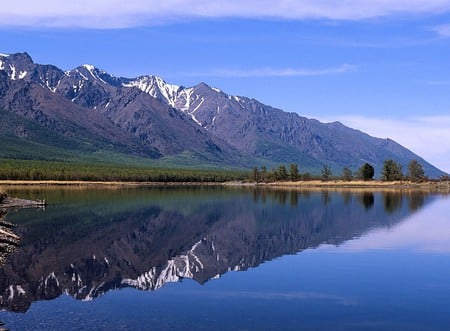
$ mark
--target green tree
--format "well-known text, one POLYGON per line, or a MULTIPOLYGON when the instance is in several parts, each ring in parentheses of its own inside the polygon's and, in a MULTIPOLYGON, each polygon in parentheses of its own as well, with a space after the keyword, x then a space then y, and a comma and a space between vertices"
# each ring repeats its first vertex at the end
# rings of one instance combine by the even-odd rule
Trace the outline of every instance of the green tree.
POLYGON ((259 182, 261 178, 261 176, 260 172, 257 167, 253 167, 252 172, 252 180, 255 182, 259 182))
POLYGON ((361 179, 366 181, 371 180, 373 179, 374 175, 375 172, 374 167, 367 163, 366 163, 360 167, 358 171, 358 177, 361 179))
POLYGON ((425 178, 425 173, 422 166, 416 160, 412 160, 408 165, 408 171, 407 176, 410 180, 414 182, 418 182, 424 180, 425 178))
POLYGON ((301 174, 303 175, 301 176, 303 181, 308 181, 312 180, 312 176, 311 173, 307 172, 303 173, 305 174, 301 174))
POLYGON ((291 163, 293 164, 290 164, 290 168, 289 173, 290 180, 295 181, 299 179, 299 173, 298 166, 299 165, 291 163))
POLYGON ((280 165, 276 171, 275 174, 276 179, 279 180, 287 180, 289 177, 287 170, 285 166, 286 165, 280 165))
POLYGON ((266 166, 262 166, 261 168, 260 175, 262 181, 267 181, 268 179, 268 172, 266 166))
POLYGON ((325 180, 330 180, 332 175, 332 171, 329 165, 323 165, 322 171, 322 179, 325 180))
POLYGON ((347 167, 344 167, 342 173, 341 177, 342 177, 343 180, 347 181, 351 181, 353 178, 353 174, 351 170, 347 167))
POLYGON ((391 159, 385 161, 384 164, 382 172, 382 179, 386 181, 389 181, 400 180, 403 178, 402 167, 399 163, 391 159))

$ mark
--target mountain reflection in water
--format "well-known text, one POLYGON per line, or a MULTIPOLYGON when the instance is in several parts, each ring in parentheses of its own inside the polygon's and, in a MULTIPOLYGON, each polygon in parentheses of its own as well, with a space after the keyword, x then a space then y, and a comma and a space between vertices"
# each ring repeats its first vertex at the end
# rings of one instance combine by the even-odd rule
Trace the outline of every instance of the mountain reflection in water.
POLYGON ((127 287, 156 291, 167 283, 190 277, 201 284, 232 270, 245 270, 286 254, 292 254, 324 244, 338 245, 346 241, 360 236, 372 228, 393 226, 435 197, 419 192, 368 192, 296 191, 265 189, 243 189, 218 187, 123 189, 114 190, 86 189, 31 190, 14 193, 29 198, 46 198, 50 203, 46 211, 24 210, 8 214, 7 218, 18 226, 12 230, 23 239, 15 252, 1 252, 4 260, 0 270, 0 308, 25 313, 33 301, 54 299, 64 293, 81 300, 91 300, 111 290, 127 287))

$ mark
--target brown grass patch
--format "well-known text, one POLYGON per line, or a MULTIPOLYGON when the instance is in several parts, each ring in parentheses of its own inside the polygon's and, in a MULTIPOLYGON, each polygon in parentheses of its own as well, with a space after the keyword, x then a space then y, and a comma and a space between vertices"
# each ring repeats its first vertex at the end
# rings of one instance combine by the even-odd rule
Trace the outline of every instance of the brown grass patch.
POLYGON ((291 182, 291 181, 267 183, 257 184, 259 185, 273 187, 280 187, 304 189, 358 189, 383 190, 387 189, 392 190, 423 190, 450 193, 450 182, 434 182, 432 181, 419 183, 408 181, 394 181, 388 182, 375 180, 373 181, 360 181, 362 180, 348 181, 337 180, 327 181, 314 180, 310 181, 305 181, 291 182))

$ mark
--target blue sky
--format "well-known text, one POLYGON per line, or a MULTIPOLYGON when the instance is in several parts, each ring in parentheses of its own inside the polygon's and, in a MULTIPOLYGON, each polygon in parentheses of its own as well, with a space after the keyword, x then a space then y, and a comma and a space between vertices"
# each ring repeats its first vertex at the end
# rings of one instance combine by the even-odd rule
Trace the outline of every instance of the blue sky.
POLYGON ((64 69, 71 69, 81 64, 90 63, 116 75, 131 77, 147 74, 155 74, 174 84, 190 86, 203 81, 230 94, 252 97, 272 106, 324 121, 338 121, 378 137, 390 137, 422 156, 445 171, 450 171, 450 0, 306 0, 302 1, 230 0, 225 2, 198 0, 173 0, 159 1, 129 0, 125 2, 117 0, 78 1, 71 3, 55 0, 17 0, 0 7, 1 53, 28 52, 37 63, 52 63, 64 69))

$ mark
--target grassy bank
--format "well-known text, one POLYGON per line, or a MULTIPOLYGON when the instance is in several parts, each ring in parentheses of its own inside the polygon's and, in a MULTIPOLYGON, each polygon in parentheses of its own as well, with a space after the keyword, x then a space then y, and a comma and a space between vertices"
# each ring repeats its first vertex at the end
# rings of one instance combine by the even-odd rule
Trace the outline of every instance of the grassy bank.
MULTIPOLYGON (((450 193, 450 181, 428 181, 419 183, 408 181, 345 181, 341 180, 325 181, 316 180, 304 181, 283 181, 262 183, 258 183, 239 180, 221 181, 222 182, 212 181, 158 181, 100 181, 78 180, 0 180, 0 186, 6 188, 12 186, 16 187, 21 186, 54 186, 91 187, 115 188, 122 187, 137 187, 148 186, 171 185, 221 185, 241 187, 253 187, 295 189, 303 189, 307 190, 314 189, 332 189, 339 190, 343 189, 362 190, 422 190, 446 193, 450 193)), ((1 192, 6 190, 0 188, 1 192)))

